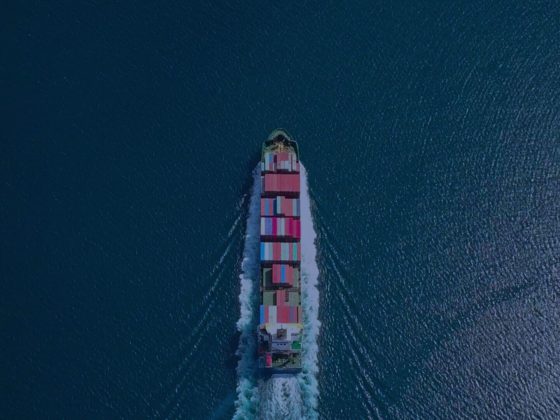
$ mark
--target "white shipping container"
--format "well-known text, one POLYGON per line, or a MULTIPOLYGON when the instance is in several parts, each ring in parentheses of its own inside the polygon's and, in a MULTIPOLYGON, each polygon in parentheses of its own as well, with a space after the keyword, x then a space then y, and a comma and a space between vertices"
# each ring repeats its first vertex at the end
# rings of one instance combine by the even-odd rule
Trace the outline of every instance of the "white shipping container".
POLYGON ((269 323, 272 324, 276 324, 277 322, 277 307, 275 306, 268 306, 269 316, 269 323))

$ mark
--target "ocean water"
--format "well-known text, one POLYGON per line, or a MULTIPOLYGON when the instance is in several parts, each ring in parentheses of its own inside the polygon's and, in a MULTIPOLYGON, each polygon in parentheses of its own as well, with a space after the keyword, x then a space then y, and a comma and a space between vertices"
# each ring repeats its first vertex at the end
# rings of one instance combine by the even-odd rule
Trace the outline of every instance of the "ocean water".
POLYGON ((232 418, 244 400, 257 418, 262 412, 328 418, 560 418, 560 54, 557 4, 541 2, 429 2, 213 3, 180 2, 120 4, 75 1, 52 4, 31 1, 3 7, 0 43, 1 134, 0 143, 0 418, 232 418), (307 301, 318 310, 315 361, 305 384, 290 381, 248 384, 249 394, 240 393, 247 352, 243 345, 243 295, 254 170, 263 140, 276 127, 285 127, 299 142, 309 190, 309 218, 317 238, 308 251, 316 254, 318 295, 307 301))

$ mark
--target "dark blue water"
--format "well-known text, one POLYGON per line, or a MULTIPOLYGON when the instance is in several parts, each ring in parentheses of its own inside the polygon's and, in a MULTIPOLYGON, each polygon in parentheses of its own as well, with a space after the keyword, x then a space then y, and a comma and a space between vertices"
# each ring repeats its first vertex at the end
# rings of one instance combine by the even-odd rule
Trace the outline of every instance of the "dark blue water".
POLYGON ((0 418, 203 418, 232 416, 236 397, 236 365, 239 275, 251 177, 261 143, 273 128, 285 127, 297 138, 309 176, 320 272, 319 413, 322 418, 560 418, 560 38, 558 5, 553 3, 497 2, 428 3, 384 2, 277 4, 257 2, 206 5, 183 1, 124 5, 90 2, 28 2, 4 6, 0 34, 0 183, 0 418))

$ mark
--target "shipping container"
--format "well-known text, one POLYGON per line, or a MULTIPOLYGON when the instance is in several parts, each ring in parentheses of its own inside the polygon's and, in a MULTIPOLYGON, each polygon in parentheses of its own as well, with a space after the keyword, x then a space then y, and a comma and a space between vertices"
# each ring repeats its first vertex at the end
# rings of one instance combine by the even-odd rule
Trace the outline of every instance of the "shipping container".
POLYGON ((281 196, 279 196, 275 198, 275 214, 278 215, 286 215, 284 211, 284 209, 282 205, 287 199, 288 198, 281 196))
POLYGON ((292 286, 294 282, 294 269, 291 265, 283 264, 272 264, 272 283, 279 285, 285 285, 292 286))
POLYGON ((289 292, 288 295, 288 304, 291 306, 297 306, 300 304, 299 293, 300 292, 289 292))
POLYGON ((299 172, 299 165, 296 157, 294 153, 286 152, 281 152, 276 154, 275 159, 275 165, 276 171, 281 172, 299 172))
POLYGON ((272 324, 276 324, 277 322, 277 306, 268 306, 268 322, 272 324))
POLYGON ((267 237, 282 237, 298 239, 300 238, 301 228, 299 219, 279 217, 261 217, 260 222, 260 235, 267 237))
POLYGON ((283 306, 277 306, 277 323, 299 323, 298 314, 298 307, 285 305, 283 306))
POLYGON ((264 158, 261 162, 261 169, 262 171, 273 172, 275 171, 275 154, 270 152, 264 154, 264 158))
POLYGON ((276 306, 274 305, 260 305, 260 324, 294 323, 300 322, 299 315, 299 306, 290 306, 285 304, 276 306))
POLYGON ((300 168, 299 167, 299 163, 295 154, 291 154, 292 166, 292 170, 295 172, 299 172, 300 168))
POLYGON ((279 306, 285 306, 287 302, 287 298, 288 296, 285 290, 279 290, 277 291, 276 292, 276 305, 279 306))
POLYGON ((263 304, 266 306, 276 305, 275 298, 275 292, 273 291, 264 291, 263 294, 263 304))
POLYGON ((270 323, 269 322, 269 308, 272 306, 270 305, 260 305, 259 312, 259 320, 260 324, 270 323))
POLYGON ((295 154, 288 152, 277 152, 279 153, 266 152, 261 163, 261 170, 264 172, 299 172, 299 163, 295 154))
POLYGON ((280 323, 290 323, 290 307, 288 306, 277 306, 277 322, 280 323))
POLYGON ((263 289, 267 289, 271 287, 273 285, 272 282, 272 268, 270 267, 263 267, 262 270, 262 285, 263 289))
POLYGON ((291 173, 265 173, 262 177, 262 192, 266 194, 282 193, 285 194, 298 194, 300 191, 300 175, 291 173))
MULTIPOLYGON (((299 199, 295 198, 290 198, 283 196, 277 196, 274 200, 274 215, 280 216, 295 217, 300 217, 300 206, 299 199)), ((271 214, 266 214, 265 215, 261 209, 261 215, 269 216, 271 214)), ((268 206, 267 208, 267 213, 268 213, 268 206)), ((262 210, 262 204, 261 207, 262 210)))
POLYGON ((301 249, 299 243, 291 242, 260 242, 260 260, 264 262, 275 262, 279 261, 294 262, 299 262, 301 259, 301 249))
POLYGON ((261 216, 275 216, 275 211, 276 207, 275 200, 274 198, 261 198, 261 216))
POLYGON ((289 315, 289 319, 291 323, 297 323, 298 321, 298 316, 297 307, 295 306, 289 306, 290 311, 289 315))

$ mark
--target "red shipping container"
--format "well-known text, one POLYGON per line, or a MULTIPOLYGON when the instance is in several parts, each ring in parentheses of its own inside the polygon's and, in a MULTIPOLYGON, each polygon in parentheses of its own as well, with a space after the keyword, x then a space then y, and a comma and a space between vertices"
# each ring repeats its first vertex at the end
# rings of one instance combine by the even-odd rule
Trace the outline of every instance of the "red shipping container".
POLYGON ((292 229, 291 236, 292 236, 299 239, 301 236, 301 224, 299 219, 291 219, 292 229))
POLYGON ((290 323, 290 308, 291 307, 283 305, 285 306, 278 306, 277 309, 277 322, 280 323, 290 323))
POLYGON ((288 217, 285 218, 281 217, 261 217, 261 227, 260 232, 261 236, 288 237, 299 239, 300 237, 300 223, 299 219, 288 217))
POLYGON ((278 290, 276 293, 276 305, 279 306, 285 306, 286 302, 286 291, 284 290, 278 290))
POLYGON ((275 198, 275 204, 275 209, 274 207, 275 214, 280 216, 299 217, 299 199, 289 198, 281 195, 275 198))
POLYGON ((289 158, 290 154, 287 152, 280 152, 276 154, 276 162, 287 161, 289 158))
POLYGON ((297 307, 295 306, 290 306, 290 322, 292 323, 296 323, 298 322, 297 317, 297 307))
POLYGON ((273 264, 272 267, 272 281, 274 284, 281 283, 281 270, 282 266, 279 264, 273 264))
POLYGON ((291 237, 295 236, 293 234, 294 229, 293 220, 290 218, 288 218, 287 221, 287 236, 291 237))
POLYGON ((294 270, 291 265, 283 264, 272 264, 272 282, 275 284, 284 284, 292 286, 294 277, 294 270), (281 276, 283 272, 284 276, 281 276))
POLYGON ((288 173, 284 174, 268 173, 264 175, 264 192, 269 193, 296 193, 300 191, 300 178, 299 174, 294 174, 288 173))

